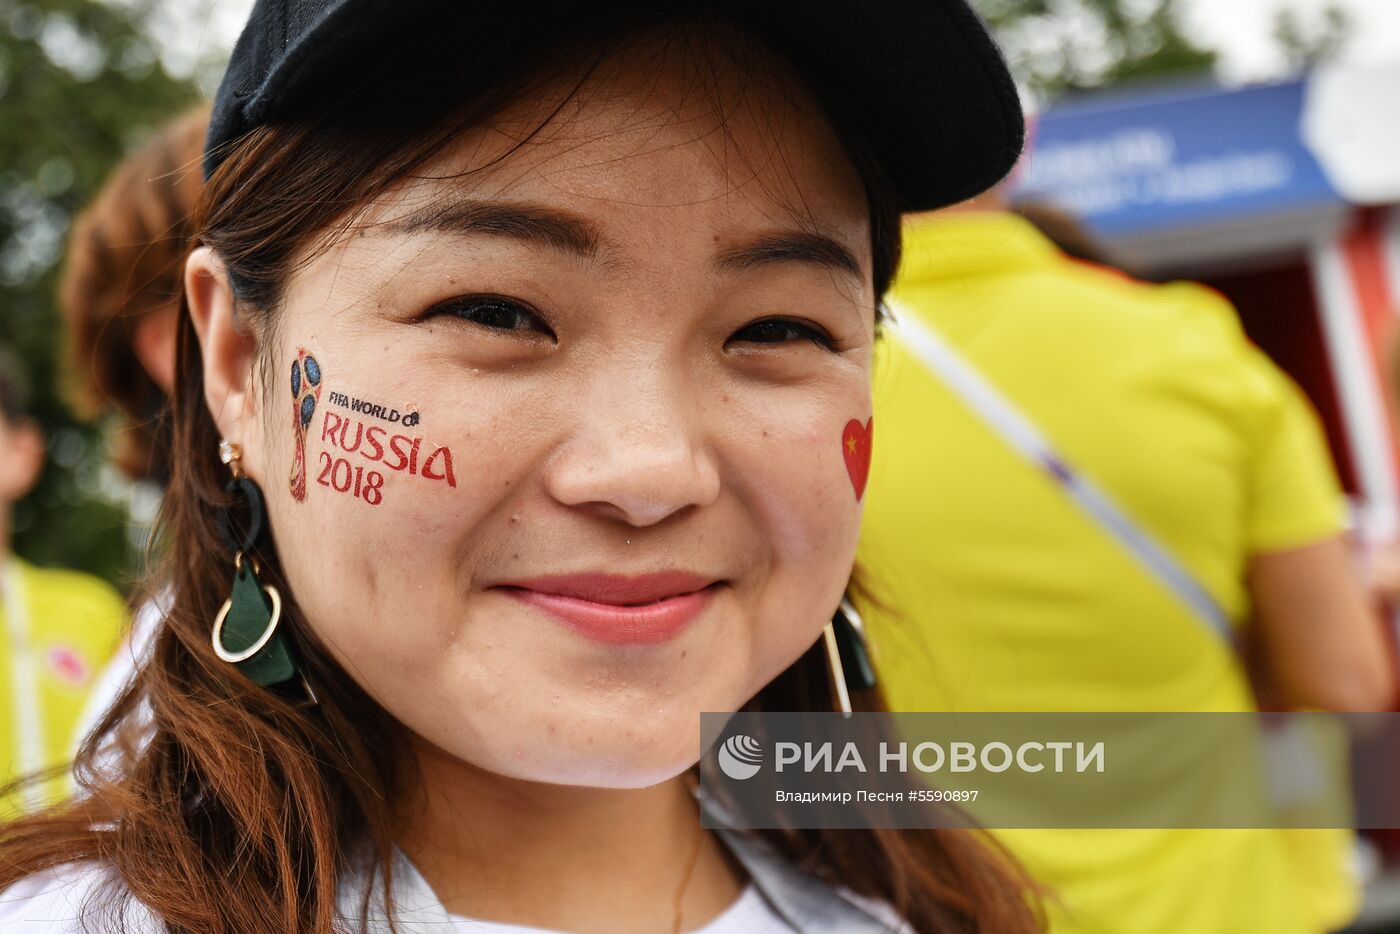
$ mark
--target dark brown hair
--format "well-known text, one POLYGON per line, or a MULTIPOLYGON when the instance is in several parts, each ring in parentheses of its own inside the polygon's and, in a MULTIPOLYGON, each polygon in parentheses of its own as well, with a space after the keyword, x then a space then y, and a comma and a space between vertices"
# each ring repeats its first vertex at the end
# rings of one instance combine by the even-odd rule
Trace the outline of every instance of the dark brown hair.
POLYGON ((178 313, 184 263, 193 233, 191 214, 202 188, 201 162, 210 109, 205 105, 169 124, 115 169, 96 198, 73 224, 58 293, 66 324, 69 377, 67 389, 77 412, 91 419, 114 411, 117 415, 114 461, 130 478, 166 482, 171 422, 165 392, 151 379, 133 350, 134 331, 150 315, 178 313))
MULTIPOLYGON (((8 825, 0 834, 0 886, 48 866, 84 859, 107 860, 134 896, 157 913, 172 931, 205 934, 327 932, 335 929, 335 888, 355 856, 377 859, 389 891, 396 813, 415 782, 402 728, 335 663, 288 596, 284 618, 320 704, 299 708, 239 677, 211 652, 208 628, 227 590, 233 555, 220 544, 215 525, 225 499, 215 423, 203 401, 201 359, 188 318, 181 326, 173 475, 164 519, 171 546, 166 566, 176 599, 137 685, 125 693, 80 754, 86 801, 8 825), (141 699, 149 701, 153 721, 143 745, 132 744, 115 776, 93 769, 100 746, 136 730, 141 699)), ((516 96, 531 77, 570 61, 597 62, 629 32, 591 10, 578 21, 531 25, 532 33, 483 44, 509 49, 509 56, 419 57, 428 64, 415 79, 383 71, 302 119, 257 129, 234 145, 210 182, 197 214, 198 234, 226 263, 240 311, 255 334, 266 335, 296 257, 353 220, 353 212, 516 96)), ((969 830, 764 832, 760 834, 796 864, 859 893, 887 900, 920 932, 1028 932, 1040 927, 1025 884, 1007 858, 969 830)), ((898 212, 877 166, 837 114, 832 116, 869 190, 877 290, 887 287, 898 257, 898 212)), ((818 645, 753 698, 751 710, 832 709, 826 667, 818 645)), ((259 553, 266 577, 287 592, 274 548, 259 553)), ((858 699, 863 709, 880 709, 874 691, 858 699)), ((708 36, 721 26, 707 20, 699 24, 708 36)), ((695 33, 672 23, 667 36, 695 33)))

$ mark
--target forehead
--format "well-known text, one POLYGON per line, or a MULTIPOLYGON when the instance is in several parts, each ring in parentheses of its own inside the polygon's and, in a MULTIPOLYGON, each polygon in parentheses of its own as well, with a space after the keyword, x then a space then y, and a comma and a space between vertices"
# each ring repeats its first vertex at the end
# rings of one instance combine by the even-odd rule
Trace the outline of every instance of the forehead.
POLYGON ((649 35, 637 38, 600 61, 535 85, 485 123, 466 131, 430 164, 387 190, 365 213, 367 222, 392 221, 446 198, 469 193, 472 197, 560 204, 600 222, 624 227, 651 219, 681 224, 692 234, 702 228, 719 240, 728 228, 775 226, 816 230, 841 239, 862 257, 868 255, 868 211, 863 184, 815 99, 784 64, 752 44, 708 36, 649 35))

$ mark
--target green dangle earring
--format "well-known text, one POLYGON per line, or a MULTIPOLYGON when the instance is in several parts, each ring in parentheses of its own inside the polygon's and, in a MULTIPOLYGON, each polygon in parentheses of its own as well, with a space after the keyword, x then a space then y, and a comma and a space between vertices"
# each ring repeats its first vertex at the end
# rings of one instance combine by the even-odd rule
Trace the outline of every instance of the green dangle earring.
POLYGON ((233 665, 254 683, 280 693, 303 694, 307 703, 317 703, 314 692, 301 674, 290 642, 279 626, 282 615, 282 598, 277 588, 259 580, 260 567, 253 553, 264 534, 265 508, 261 489, 241 469, 241 450, 238 444, 225 440, 220 442, 220 458, 230 469, 232 477, 225 489, 236 501, 222 512, 220 530, 226 545, 234 551, 234 574, 230 594, 215 619, 211 635, 212 648, 220 659, 233 665), (233 514, 240 499, 246 513, 246 523, 240 524, 233 514))

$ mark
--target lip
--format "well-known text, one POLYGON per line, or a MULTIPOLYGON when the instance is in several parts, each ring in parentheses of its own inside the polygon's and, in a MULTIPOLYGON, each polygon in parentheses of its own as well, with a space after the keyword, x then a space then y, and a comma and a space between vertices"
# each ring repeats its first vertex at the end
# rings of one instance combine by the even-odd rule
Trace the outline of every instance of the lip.
POLYGON ((677 636, 698 617, 722 582, 687 572, 666 571, 652 574, 631 576, 597 573, 552 576, 503 583, 494 588, 513 598, 543 611, 575 631, 593 640, 613 644, 644 644, 665 642, 677 636))

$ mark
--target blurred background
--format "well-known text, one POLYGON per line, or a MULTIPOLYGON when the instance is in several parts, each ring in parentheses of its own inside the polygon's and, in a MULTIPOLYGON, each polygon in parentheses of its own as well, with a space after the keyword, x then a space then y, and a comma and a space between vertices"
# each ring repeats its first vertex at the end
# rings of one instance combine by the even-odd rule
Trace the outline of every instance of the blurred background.
MULTIPOLYGON (((1011 184, 1012 201, 1063 226, 1060 243, 1149 279, 1191 278, 1212 285, 1236 304, 1250 337, 1299 382, 1322 415, 1361 547, 1394 539, 1400 529, 1400 478, 1388 351, 1400 294, 1400 0, 975 0, 1007 51, 1033 119, 1031 151, 1011 184)), ((71 221, 92 199, 110 170, 161 125, 212 92, 252 0, 0 0, 0 347, 10 348, 27 369, 31 411, 44 433, 48 459, 41 481, 13 511, 13 551, 33 563, 85 570, 129 590, 136 578, 160 490, 122 475, 109 461, 111 422, 84 419, 68 405, 79 374, 72 373, 55 293, 71 221)), ((1400 899, 1381 880, 1369 894, 1362 930, 1381 930, 1400 914, 1400 899)), ((1376 853, 1397 847, 1382 835, 1376 853)))

